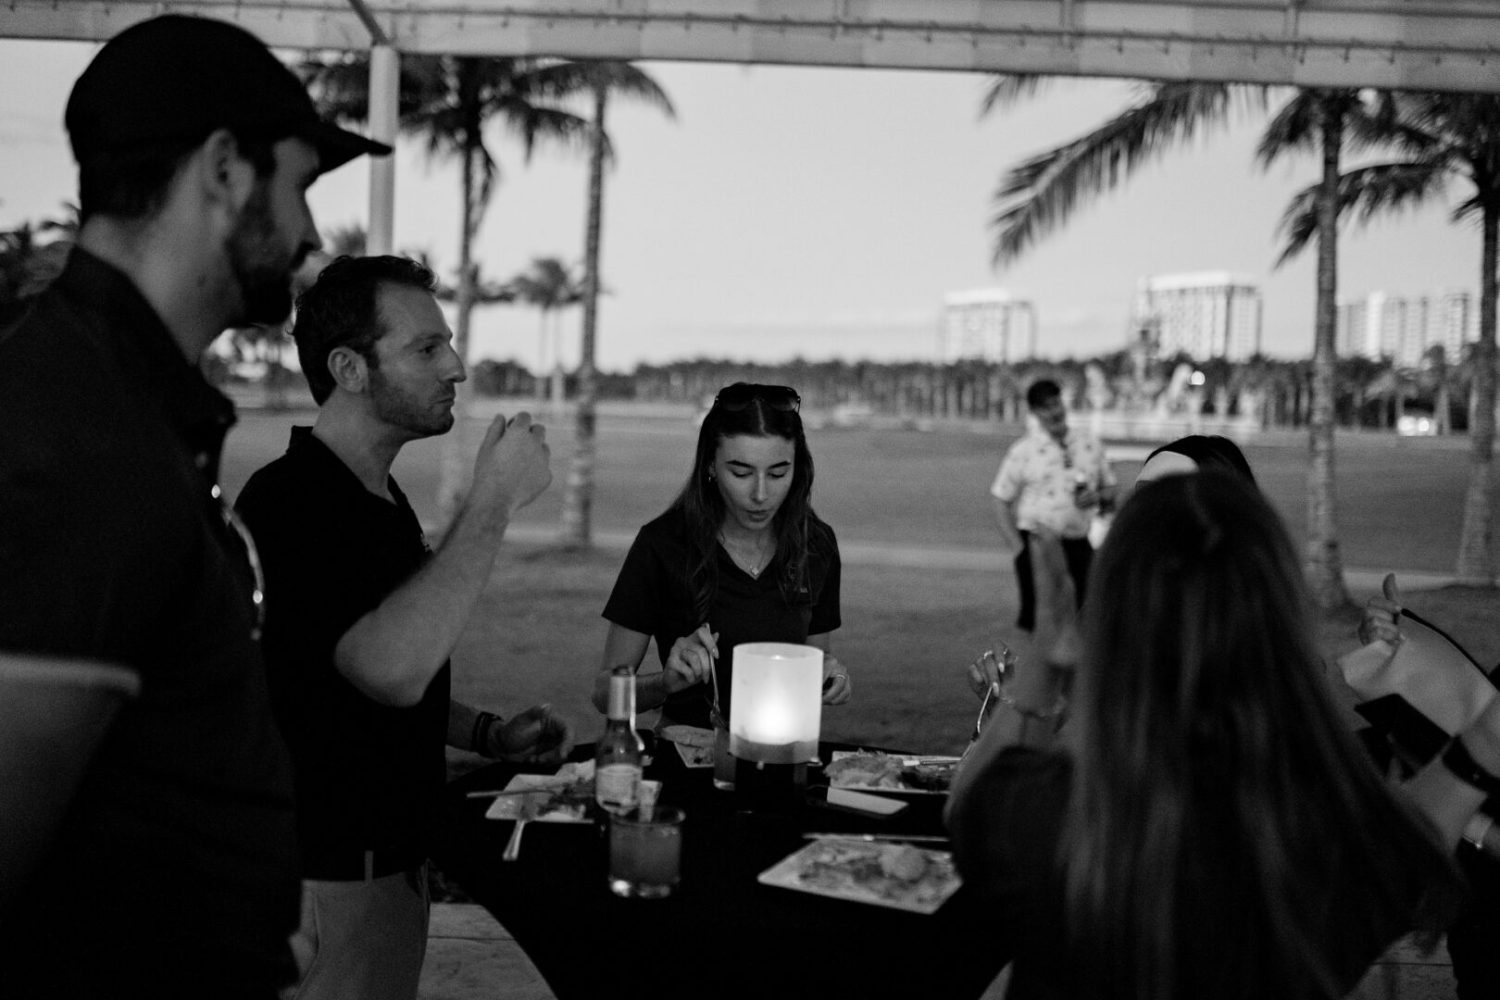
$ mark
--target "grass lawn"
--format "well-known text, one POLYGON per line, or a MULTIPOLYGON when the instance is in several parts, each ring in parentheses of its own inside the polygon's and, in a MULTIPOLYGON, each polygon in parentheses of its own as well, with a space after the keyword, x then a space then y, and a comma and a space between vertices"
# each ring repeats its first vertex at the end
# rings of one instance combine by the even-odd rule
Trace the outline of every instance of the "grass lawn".
MULTIPOLYGON (((825 712, 824 733, 830 738, 940 753, 962 748, 978 706, 962 681, 963 669, 995 639, 1019 644, 1012 624, 1016 602, 1013 579, 997 560, 992 571, 845 565, 842 628, 834 635, 835 649, 856 679, 853 702, 825 712)), ((599 616, 623 555, 616 547, 578 553, 507 541, 492 581, 455 654, 455 693, 478 704, 507 712, 547 700, 573 720, 579 739, 592 740, 603 726, 588 700, 606 626, 599 616)), ((812 432, 810 442, 817 464, 816 506, 844 541, 983 552, 995 547, 987 488, 1008 437, 988 428, 932 432, 852 430, 812 432)), ((1451 571, 1456 546, 1467 454, 1453 443, 1350 435, 1339 442, 1340 530, 1347 566, 1451 571)), ((664 508, 686 474, 695 433, 687 419, 630 418, 602 420, 596 526, 604 532, 630 532, 664 508)), ((1447 630, 1487 666, 1500 660, 1500 592, 1449 587, 1410 595, 1411 607, 1447 630)), ((288 426, 312 415, 246 412, 230 437, 222 480, 233 497, 252 471, 284 451, 288 426)), ((1305 441, 1246 448, 1263 486, 1299 537, 1302 516, 1305 441)), ((394 472, 424 517, 431 515, 439 441, 408 445, 394 472)), ((566 428, 552 429, 554 486, 517 521, 535 527, 555 525, 571 442, 566 428)), ((1357 612, 1347 611, 1322 622, 1321 641, 1329 659, 1353 647, 1357 612)), ((1138 464, 1121 462, 1116 471, 1128 483, 1138 464)))

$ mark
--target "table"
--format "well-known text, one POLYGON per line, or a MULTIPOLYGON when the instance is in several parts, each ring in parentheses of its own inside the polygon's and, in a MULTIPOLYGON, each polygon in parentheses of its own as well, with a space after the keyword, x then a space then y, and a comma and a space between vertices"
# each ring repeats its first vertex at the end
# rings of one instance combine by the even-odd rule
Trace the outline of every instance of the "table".
MULTIPOLYGON (((805 843, 808 831, 941 833, 941 796, 918 796, 902 814, 882 819, 809 805, 772 811, 743 811, 734 793, 713 789, 710 769, 687 769, 670 744, 662 741, 646 776, 663 781, 660 803, 686 810, 681 884, 673 898, 635 901, 616 897, 605 888, 605 840, 595 824, 529 824, 518 862, 499 859, 513 823, 483 819, 491 799, 468 799, 467 791, 501 788, 519 768, 495 764, 451 782, 445 797, 445 821, 433 858, 445 874, 497 917, 527 953, 560 1000, 593 1000, 604 996, 818 998, 937 997, 978 998, 1010 958, 1008 946, 974 893, 964 886, 934 915, 922 915, 761 885, 756 875, 805 843)), ((812 768, 808 784, 819 783, 822 771, 812 768)), ((583 746, 574 757, 586 760, 593 748, 583 746)), ((823 744, 822 760, 841 745, 823 744)))

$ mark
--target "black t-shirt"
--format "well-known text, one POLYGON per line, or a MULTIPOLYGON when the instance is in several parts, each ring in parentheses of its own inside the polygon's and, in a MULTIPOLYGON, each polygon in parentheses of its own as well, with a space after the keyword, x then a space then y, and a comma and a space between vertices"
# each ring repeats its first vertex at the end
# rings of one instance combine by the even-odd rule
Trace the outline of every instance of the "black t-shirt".
POLYGON ((77 248, 64 272, 13 328, 0 334, 0 650, 102 660, 137 671, 140 697, 126 704, 94 756, 42 867, 0 919, 6 996, 269 996, 295 972, 286 939, 298 920, 298 889, 289 761, 273 722, 259 649, 253 639, 252 574, 212 492, 223 436, 233 420, 233 407, 190 366, 154 312, 124 275, 77 248))
MULTIPOLYGON (((839 601, 841 566, 834 532, 825 523, 815 522, 809 543, 806 588, 785 586, 780 552, 756 579, 740 568, 719 545, 716 549, 718 581, 706 621, 718 635, 719 662, 717 671, 723 710, 728 713, 734 645, 747 642, 804 643, 810 635, 829 633, 841 625, 839 601)), ((671 510, 642 527, 629 551, 602 616, 611 622, 654 638, 659 659, 664 665, 674 642, 705 623, 695 618, 689 573, 695 555, 682 514, 671 510)), ((709 726, 709 701, 707 685, 698 685, 670 695, 662 712, 675 723, 709 726)))
POLYGON ((429 554, 418 520, 394 480, 388 482, 395 504, 368 492, 353 472, 305 426, 293 429, 287 454, 253 474, 235 505, 255 537, 266 576, 266 661, 274 710, 292 752, 304 877, 349 879, 348 865, 365 851, 394 852, 415 865, 425 860, 445 778, 445 748, 451 670, 444 664, 416 707, 383 706, 357 690, 334 666, 334 650, 343 634, 419 569, 429 554))

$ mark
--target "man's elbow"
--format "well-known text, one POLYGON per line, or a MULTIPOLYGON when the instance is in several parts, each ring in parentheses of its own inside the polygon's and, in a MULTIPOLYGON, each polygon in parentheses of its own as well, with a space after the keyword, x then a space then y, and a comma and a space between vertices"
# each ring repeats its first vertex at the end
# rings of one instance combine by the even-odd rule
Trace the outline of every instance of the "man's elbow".
POLYGON ((413 707, 420 702, 427 688, 427 682, 412 676, 410 671, 384 669, 371 657, 364 655, 357 644, 346 642, 340 643, 335 652, 335 669, 363 695, 380 704, 400 708, 413 707))

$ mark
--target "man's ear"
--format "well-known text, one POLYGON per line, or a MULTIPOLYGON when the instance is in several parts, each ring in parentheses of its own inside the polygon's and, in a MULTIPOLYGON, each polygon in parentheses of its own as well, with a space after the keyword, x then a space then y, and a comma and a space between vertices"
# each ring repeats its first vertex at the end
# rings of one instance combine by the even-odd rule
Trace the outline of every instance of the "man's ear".
POLYGON ((226 210, 236 219, 254 190, 257 177, 255 167, 243 154, 239 142, 229 129, 217 129, 205 139, 199 150, 199 176, 208 204, 226 210))
POLYGON ((333 349, 328 356, 327 367, 337 387, 356 395, 364 393, 369 383, 369 361, 357 351, 347 346, 341 346, 333 349))

